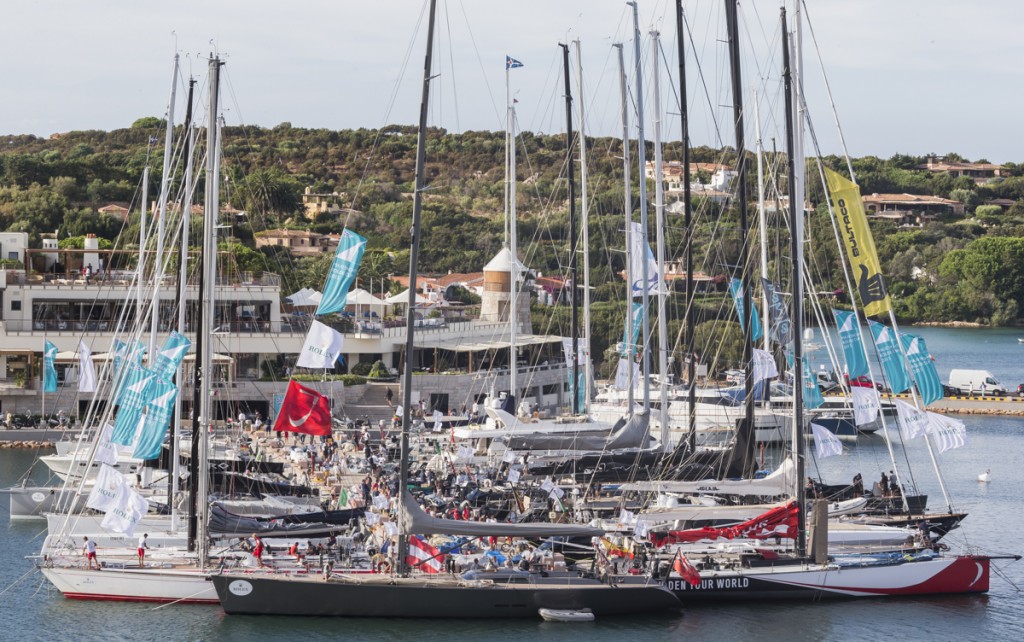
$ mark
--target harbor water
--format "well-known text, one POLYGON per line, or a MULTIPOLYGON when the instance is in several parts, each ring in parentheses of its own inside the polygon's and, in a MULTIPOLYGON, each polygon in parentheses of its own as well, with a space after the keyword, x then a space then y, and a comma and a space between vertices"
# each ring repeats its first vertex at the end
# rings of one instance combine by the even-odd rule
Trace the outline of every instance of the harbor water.
MULTIPOLYGON (((608 618, 585 624, 548 623, 540 620, 514 621, 469 620, 417 621, 225 616, 219 607, 69 601, 57 593, 25 557, 38 551, 46 525, 41 521, 10 522, 4 496, 0 553, 0 639, 7 640, 329 640, 441 640, 464 639, 497 640, 737 640, 1024 640, 1024 597, 1017 587, 1024 586, 1024 562, 994 561, 990 592, 986 595, 919 598, 890 598, 811 603, 707 604, 686 605, 680 613, 632 618, 608 618)), ((1024 554, 1024 464, 1024 418, 962 415, 968 430, 967 446, 936 455, 954 509, 970 513, 964 524, 944 539, 954 551, 964 546, 977 553, 1024 554), (976 477, 990 468, 992 482, 980 483, 976 477)), ((951 368, 989 369, 1011 389, 1024 380, 1024 345, 1016 342, 1024 331, 912 329, 925 337, 943 378, 951 368)), ((867 486, 892 467, 882 437, 875 436, 844 444, 845 455, 808 463, 808 473, 832 484, 847 483, 860 471, 867 486)), ((901 447, 897 438, 897 465, 912 472, 902 480, 928 495, 931 510, 945 510, 946 504, 924 443, 918 439, 901 447)), ((0 450, 0 487, 17 483, 41 453, 29 450, 0 450)), ((38 465, 31 474, 34 481, 45 481, 45 473, 38 465)))

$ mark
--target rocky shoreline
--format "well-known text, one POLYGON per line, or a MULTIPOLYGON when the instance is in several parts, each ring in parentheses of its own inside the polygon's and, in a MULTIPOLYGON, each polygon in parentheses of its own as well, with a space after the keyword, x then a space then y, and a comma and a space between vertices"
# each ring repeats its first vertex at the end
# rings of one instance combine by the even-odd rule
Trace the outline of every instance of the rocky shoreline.
POLYGON ((53 441, 25 440, 27 441, 4 441, 0 442, 0 449, 54 449, 55 447, 53 441))

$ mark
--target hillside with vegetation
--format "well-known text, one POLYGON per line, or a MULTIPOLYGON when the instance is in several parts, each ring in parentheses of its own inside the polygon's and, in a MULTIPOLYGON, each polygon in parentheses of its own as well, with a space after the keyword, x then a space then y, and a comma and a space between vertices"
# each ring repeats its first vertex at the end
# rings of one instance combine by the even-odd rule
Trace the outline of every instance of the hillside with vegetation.
MULTIPOLYGON (((231 127, 224 129, 222 199, 246 214, 233 220, 222 247, 230 248, 238 270, 279 272, 288 291, 321 287, 331 256, 294 258, 281 248, 255 248, 254 233, 281 227, 337 234, 346 225, 370 239, 361 277, 377 280, 406 270, 416 136, 412 126, 336 131, 296 128, 285 122, 273 128, 231 127), (345 210, 306 219, 301 198, 307 188, 316 193, 338 193, 345 210)), ((965 204, 965 215, 943 215, 918 227, 903 228, 882 220, 871 223, 899 317, 905 322, 973 322, 997 325, 1015 324, 1024 312, 1018 303, 1024 299, 1024 165, 1005 164, 1000 178, 983 183, 918 169, 927 159, 900 155, 889 159, 861 158, 852 162, 862 193, 935 195, 965 204)), ((123 130, 67 132, 47 139, 30 136, 0 136, 0 230, 27 232, 35 248, 43 234, 56 232, 62 246, 75 246, 87 232, 128 249, 137 243, 141 178, 150 158, 149 195, 154 201, 159 188, 164 123, 156 118, 142 118, 123 130), (132 207, 127 223, 97 211, 112 202, 132 207)), ((504 133, 430 131, 420 271, 428 274, 478 271, 504 244, 504 133)), ((590 254, 593 312, 597 320, 595 355, 620 338, 626 288, 618 274, 623 268, 623 189, 621 185, 621 141, 609 138, 588 139, 590 254)), ((569 262, 564 137, 526 133, 519 138, 518 228, 520 252, 526 264, 541 274, 563 276, 569 262)), ((721 315, 724 283, 743 253, 735 208, 696 197, 694 236, 697 269, 713 277, 718 290, 702 296, 697 305, 703 319, 721 315)), ((809 216, 810 254, 818 290, 844 303, 843 267, 814 166, 809 166, 809 202, 817 207, 809 216)), ((670 214, 665 234, 669 257, 681 255, 684 233, 681 214, 670 214)), ((734 151, 700 148, 692 151, 692 161, 736 165, 734 151)), ((535 306, 535 325, 544 328, 562 321, 562 311, 535 306)), ((665 160, 681 160, 681 146, 669 143, 665 160)), ((829 156, 824 163, 845 172, 845 161, 829 156)), ((774 220, 772 234, 779 238, 784 223, 774 220)), ((778 243, 778 256, 787 261, 786 243, 778 243)))

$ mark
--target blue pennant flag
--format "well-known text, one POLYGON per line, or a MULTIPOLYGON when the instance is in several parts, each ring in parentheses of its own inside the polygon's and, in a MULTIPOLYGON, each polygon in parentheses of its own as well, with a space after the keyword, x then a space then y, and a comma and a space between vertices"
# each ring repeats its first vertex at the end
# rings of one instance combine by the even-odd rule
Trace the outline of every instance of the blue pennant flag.
MULTIPOLYGON (((743 287, 742 281, 737 278, 733 278, 730 283, 729 290, 733 297, 737 315, 742 329, 745 331, 744 322, 743 287)), ((756 307, 751 310, 752 336, 752 340, 757 341, 762 337, 763 332, 756 307)))
POLYGON ((525 66, 521 62, 506 55, 506 69, 512 69, 521 67, 525 66))
POLYGON ((627 336, 628 325, 624 325, 621 355, 626 356, 630 353, 629 346, 633 346, 633 354, 636 354, 642 323, 642 314, 643 308, 642 303, 633 301, 632 304, 632 341, 627 336))
POLYGON ((907 391, 911 386, 910 376, 905 366, 901 350, 893 330, 883 324, 868 319, 868 324, 875 341, 876 347, 879 353, 879 358, 892 392, 897 394, 907 391))
POLYGON ((869 373, 867 359, 856 314, 851 312, 832 309, 836 322, 847 366, 847 374, 851 380, 869 373))
POLYGON ((57 392, 57 377, 55 367, 55 360, 58 350, 56 346, 46 339, 43 357, 43 393, 50 393, 57 392))
POLYGON ((803 375, 802 379, 803 389, 803 402, 804 408, 809 410, 820 407, 824 402, 816 377, 811 368, 809 359, 803 358, 803 375))
POLYGON ((926 405, 943 398, 943 387, 933 360, 922 337, 900 333, 900 340, 906 352, 912 373, 923 403, 926 405))
POLYGON ((336 255, 328 275, 321 301, 315 312, 316 316, 344 310, 348 292, 351 285, 354 281, 367 243, 367 239, 345 228, 342 235, 336 255))
POLYGON ((172 418, 178 391, 177 386, 162 379, 155 377, 147 393, 146 412, 145 419, 133 454, 134 458, 146 460, 155 459, 159 457, 162 445, 172 418))
POLYGON ((762 278, 762 286, 766 294, 768 302, 768 318, 769 332, 772 339, 781 345, 787 345, 792 339, 792 325, 787 306, 777 286, 769 280, 762 278))
POLYGON ((166 381, 174 381, 178 369, 188 351, 191 346, 191 341, 185 336, 175 330, 168 338, 165 343, 157 352, 153 370, 157 376, 166 381))
POLYGON ((120 404, 115 422, 114 431, 111 442, 126 446, 130 445, 134 438, 142 410, 148 399, 148 391, 156 377, 151 371, 136 365, 130 365, 120 397, 120 404))

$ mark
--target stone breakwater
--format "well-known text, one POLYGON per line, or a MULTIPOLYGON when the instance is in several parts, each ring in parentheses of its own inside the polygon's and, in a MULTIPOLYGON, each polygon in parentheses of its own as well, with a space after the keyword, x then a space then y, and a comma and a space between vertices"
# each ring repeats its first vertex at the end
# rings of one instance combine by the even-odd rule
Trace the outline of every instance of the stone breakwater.
POLYGON ((1001 408, 959 408, 939 409, 943 412, 954 414, 977 415, 1006 416, 1024 416, 1024 407, 1019 407, 1001 408))
POLYGON ((0 449, 54 449, 54 444, 49 441, 42 441, 28 440, 26 441, 8 441, 0 442, 0 449))

